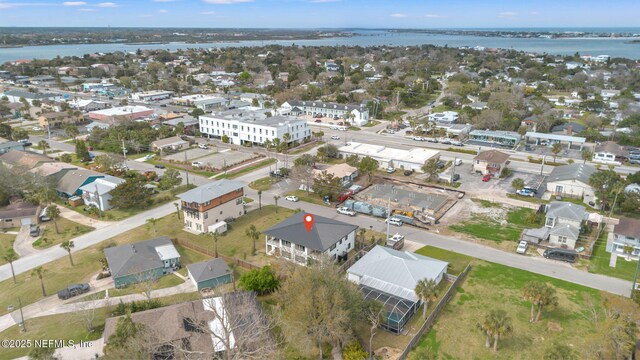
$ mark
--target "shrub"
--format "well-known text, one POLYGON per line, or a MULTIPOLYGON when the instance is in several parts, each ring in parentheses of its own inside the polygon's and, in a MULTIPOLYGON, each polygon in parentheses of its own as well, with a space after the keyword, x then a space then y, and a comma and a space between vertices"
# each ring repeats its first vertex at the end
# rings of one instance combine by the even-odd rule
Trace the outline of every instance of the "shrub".
POLYGON ((248 291, 254 291, 261 295, 264 294, 270 293, 276 289, 279 285, 279 281, 270 266, 265 266, 260 269, 255 269, 245 273, 241 276, 238 285, 241 288, 248 291))
POLYGON ((368 354, 362 347, 360 343, 356 340, 355 340, 343 348, 342 354, 344 360, 363 360, 367 358, 368 354))

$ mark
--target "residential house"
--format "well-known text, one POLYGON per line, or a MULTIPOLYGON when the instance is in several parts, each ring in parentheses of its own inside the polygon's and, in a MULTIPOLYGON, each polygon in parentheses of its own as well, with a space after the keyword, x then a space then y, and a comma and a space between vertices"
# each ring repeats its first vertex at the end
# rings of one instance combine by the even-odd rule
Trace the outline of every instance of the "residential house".
POLYGON ((97 208, 101 211, 106 211, 112 208, 110 201, 112 197, 111 192, 114 189, 119 185, 125 182, 126 180, 107 175, 104 177, 95 179, 95 181, 81 187, 80 188, 84 202, 87 205, 93 206, 97 208))
POLYGON ((278 112, 283 115, 290 114, 296 116, 302 115, 327 117, 336 119, 339 118, 349 121, 358 126, 362 126, 367 124, 369 120, 369 111, 365 105, 342 104, 318 101, 289 100, 282 104, 278 112))
POLYGON ((34 100, 42 101, 47 100, 58 101, 62 99, 62 95, 58 94, 46 93, 39 93, 27 91, 19 90, 10 90, 3 93, 7 98, 10 103, 17 103, 22 102, 21 99, 23 99, 32 106, 34 100))
POLYGON ((22 226, 33 224, 37 223, 38 213, 39 206, 31 204, 22 200, 16 200, 18 201, 13 201, 8 205, 0 208, 0 228, 4 229, 9 228, 18 228, 22 226))
POLYGON ((575 163, 571 164, 554 167, 547 179, 547 183, 546 190, 550 192, 555 196, 578 198, 583 199, 584 202, 594 207, 596 201, 594 189, 589 184, 589 178, 598 171, 593 165, 575 163))
POLYGON ((268 255, 275 255, 300 265, 306 266, 309 262, 318 260, 322 255, 332 260, 345 259, 348 252, 354 249, 357 226, 317 215, 314 216, 314 222, 311 230, 307 231, 304 221, 305 212, 298 212, 281 222, 262 232, 266 235, 266 251, 268 255))
POLYGON ((443 123, 451 124, 456 122, 458 120, 459 116, 457 112, 453 111, 447 111, 443 112, 435 113, 428 115, 428 119, 430 122, 443 123))
POLYGON ((189 142, 185 141, 179 136, 175 136, 167 138, 158 140, 151 143, 151 147, 152 151, 168 151, 166 150, 175 151, 180 150, 184 148, 189 146, 189 142))
POLYGON ((181 205, 185 226, 188 230, 200 233, 206 233, 210 232, 217 227, 217 224, 228 219, 234 219, 244 214, 244 207, 243 203, 244 189, 245 184, 241 182, 224 179, 214 182, 205 184, 181 194, 177 196, 181 199, 181 205))
POLYGON ((63 125, 70 124, 76 124, 82 121, 84 118, 80 115, 76 115, 72 113, 65 111, 60 112, 53 112, 45 113, 39 116, 38 119, 39 126, 45 128, 47 127, 56 128, 62 127, 63 125))
POLYGON ((55 160, 47 156, 35 153, 30 152, 13 150, 10 150, 5 153, 0 155, 0 161, 6 166, 10 168, 16 166, 22 168, 26 170, 30 170, 41 165, 42 164, 48 162, 55 162, 55 160))
POLYGON ((217 258, 187 265, 188 276, 197 288, 198 291, 214 288, 221 285, 231 283, 233 280, 233 275, 231 270, 224 260, 217 258))
POLYGON ((583 222, 588 219, 588 214, 583 206, 568 202, 554 201, 546 206, 546 214, 544 227, 536 229, 526 229, 523 235, 524 240, 537 243, 548 240, 548 244, 552 246, 559 246, 563 248, 574 249, 579 238, 583 230, 583 222))
POLYGON ((180 256, 170 238, 166 236, 160 237, 135 243, 116 246, 103 249, 116 289, 133 284, 159 278, 166 274, 171 272, 180 266, 180 256))
POLYGON ((162 124, 168 126, 174 130, 181 122, 183 126, 185 134, 192 135, 199 129, 199 120, 191 116, 182 116, 175 118, 162 122, 162 124))
POLYGON ((106 175, 95 171, 84 169, 76 169, 68 172, 62 176, 55 186, 55 189, 59 195, 65 198, 82 195, 82 191, 81 188, 86 185, 93 183, 96 179, 105 177, 106 175))
POLYGON ((347 278, 358 285, 367 300, 382 301, 385 312, 380 326, 394 333, 399 333, 403 331, 405 325, 420 306, 422 302, 415 292, 416 285, 421 280, 433 280, 438 284, 444 279, 447 273, 448 263, 428 257, 414 253, 400 251, 378 245, 372 249, 347 270, 347 278))
POLYGON ((607 244, 607 251, 625 255, 625 246, 629 246, 631 251, 628 255, 636 259, 637 260, 640 255, 640 220, 625 217, 621 217, 617 225, 614 226, 613 233, 613 242, 607 244))
POLYGON ((2 154, 6 153, 10 151, 25 151, 25 144, 23 143, 12 141, 4 141, 0 142, 0 154, 2 154))
POLYGON ((71 107, 79 110, 87 112, 105 109, 110 107, 111 105, 110 103, 106 102, 87 99, 76 99, 68 103, 71 107))
POLYGON ((620 164, 626 160, 628 156, 628 152, 623 147, 612 141, 607 141, 599 145, 596 145, 592 161, 597 162, 612 164, 620 164))
POLYGON ((327 71, 339 71, 341 67, 332 60, 327 60, 329 61, 325 61, 324 66, 327 71))
POLYGON ((499 175, 502 170, 507 166, 509 159, 510 155, 496 150, 486 150, 488 151, 483 151, 474 157, 473 162, 473 171, 478 172, 484 175, 490 174, 495 176, 499 175))
POLYGON ((359 174, 357 168, 351 166, 345 163, 328 166, 317 165, 314 171, 315 175, 318 176, 324 172, 332 175, 340 180, 340 185, 344 187, 349 187, 359 174))
POLYGON ((28 171, 32 173, 37 174, 51 180, 52 182, 57 183, 64 175, 70 171, 79 169, 76 166, 62 162, 44 162, 28 171))

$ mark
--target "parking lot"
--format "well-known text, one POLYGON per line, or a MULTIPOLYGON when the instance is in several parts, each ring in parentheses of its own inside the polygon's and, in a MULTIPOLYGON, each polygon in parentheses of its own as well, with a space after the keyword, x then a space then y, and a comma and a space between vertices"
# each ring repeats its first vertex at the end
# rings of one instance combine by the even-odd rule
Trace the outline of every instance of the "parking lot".
POLYGON ((201 162, 206 166, 219 169, 223 168, 226 164, 227 167, 232 166, 253 158, 257 155, 229 149, 224 149, 219 152, 197 159, 201 162))
POLYGON ((209 146, 209 149, 191 148, 187 150, 164 156, 163 155, 163 159, 178 161, 184 161, 185 157, 185 151, 186 153, 186 157, 187 161, 189 161, 203 157, 209 155, 217 153, 217 148, 209 146))

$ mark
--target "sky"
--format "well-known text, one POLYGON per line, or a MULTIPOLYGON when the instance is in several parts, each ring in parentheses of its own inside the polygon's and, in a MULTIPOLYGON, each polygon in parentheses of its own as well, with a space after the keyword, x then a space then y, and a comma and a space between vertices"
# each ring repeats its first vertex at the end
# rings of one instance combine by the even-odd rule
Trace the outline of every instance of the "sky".
POLYGON ((640 0, 634 0, 118 0, 104 1, 0 0, 0 26, 30 26, 151 27, 296 28, 496 28, 532 27, 639 27, 640 0))

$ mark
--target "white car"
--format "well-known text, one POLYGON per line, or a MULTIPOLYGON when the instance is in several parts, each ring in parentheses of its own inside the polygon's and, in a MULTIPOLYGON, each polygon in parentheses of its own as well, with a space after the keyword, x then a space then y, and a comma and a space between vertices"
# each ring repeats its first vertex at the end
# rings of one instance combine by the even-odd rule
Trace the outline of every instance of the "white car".
POLYGON ((198 167, 198 168, 203 166, 204 165, 203 163, 199 161, 194 161, 196 162, 192 162, 191 165, 194 167, 198 167))
POLYGON ((397 170, 393 167, 388 167, 386 170, 387 173, 393 173, 397 170))
POLYGON ((455 159, 455 166, 458 166, 462 164, 462 159, 455 159))
POLYGON ((395 242, 403 240, 406 237, 403 235, 401 235, 397 233, 391 237, 389 237, 389 241, 390 240, 395 242))
POLYGON ((416 136, 412 138, 414 141, 425 141, 425 139, 419 136, 416 136))
POLYGON ((347 131, 347 127, 343 126, 341 127, 339 127, 338 130, 343 131, 347 131))
POLYGON ((527 250, 528 246, 528 242, 526 241, 520 241, 517 247, 517 248, 516 252, 519 254, 525 254, 527 250))
POLYGON ((403 224, 402 220, 401 220, 397 218, 392 217, 392 218, 385 219, 385 222, 387 222, 392 225, 398 226, 402 226, 403 224))
POLYGON ((338 130, 338 127, 336 126, 331 126, 330 129, 333 130, 338 130))
POLYGON ((356 212, 346 207, 341 207, 336 209, 339 214, 351 216, 355 216, 356 214, 356 212))
POLYGON ((149 155, 145 155, 143 158, 144 161, 147 161, 155 157, 155 154, 147 154, 149 155))
POLYGON ((299 200, 300 199, 296 196, 290 195, 285 197, 285 200, 293 202, 298 202, 299 200))
POLYGON ((208 149, 208 146, 205 144, 198 144, 198 147, 201 149, 208 149))
POLYGON ((37 126, 33 126, 35 127, 32 127, 32 131, 40 131, 43 129, 37 126))
POLYGON ((331 139, 334 140, 339 140, 340 138, 339 136, 335 135, 331 136, 331 139))

